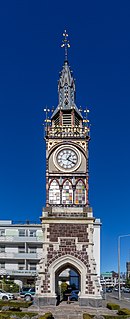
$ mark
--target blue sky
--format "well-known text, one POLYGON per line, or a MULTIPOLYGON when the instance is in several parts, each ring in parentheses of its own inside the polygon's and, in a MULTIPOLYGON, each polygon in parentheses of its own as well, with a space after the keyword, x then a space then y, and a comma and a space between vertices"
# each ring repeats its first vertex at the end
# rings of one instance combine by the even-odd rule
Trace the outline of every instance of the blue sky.
MULTIPOLYGON (((28 219, 32 221, 39 221, 42 209, 45 204, 45 145, 43 141, 43 136, 44 106, 56 106, 58 101, 57 88, 57 82, 64 59, 64 50, 60 48, 63 30, 67 29, 71 46, 69 53, 69 63, 76 79, 76 98, 77 106, 90 107, 91 134, 89 169, 90 174, 89 189, 90 204, 93 208, 95 217, 100 218, 102 222, 101 241, 101 271, 117 270, 117 236, 130 233, 130 127, 129 123, 130 113, 130 43, 129 39, 130 29, 130 2, 117 0, 81 1, 76 4, 76 1, 63 1, 6 0, 0 2, 0 137, 0 218, 21 221, 28 219)), ((125 261, 130 259, 130 237, 121 239, 121 270, 125 272, 125 261)))

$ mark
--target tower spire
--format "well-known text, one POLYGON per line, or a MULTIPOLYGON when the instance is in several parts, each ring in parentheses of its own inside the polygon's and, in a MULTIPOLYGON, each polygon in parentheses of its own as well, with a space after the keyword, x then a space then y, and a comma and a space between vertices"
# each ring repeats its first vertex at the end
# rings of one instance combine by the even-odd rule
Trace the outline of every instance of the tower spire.
POLYGON ((60 46, 65 48, 65 62, 69 61, 68 60, 68 48, 70 48, 69 40, 68 39, 68 35, 66 31, 66 29, 63 34, 64 39, 62 40, 63 44, 60 46))

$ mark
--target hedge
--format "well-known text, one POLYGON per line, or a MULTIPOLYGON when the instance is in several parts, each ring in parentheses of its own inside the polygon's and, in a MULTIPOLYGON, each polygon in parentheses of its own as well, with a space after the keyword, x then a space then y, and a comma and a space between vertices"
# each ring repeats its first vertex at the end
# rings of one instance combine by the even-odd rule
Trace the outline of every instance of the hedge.
POLYGON ((7 300, 7 301, 0 300, 0 310, 3 306, 16 307, 23 308, 27 308, 31 306, 32 305, 32 301, 28 302, 24 301, 11 301, 7 300))
POLYGON ((127 319, 129 318, 125 315, 120 316, 118 315, 101 315, 105 318, 103 319, 127 319))
POLYGON ((41 315, 39 319, 53 319, 54 318, 52 314, 53 313, 47 312, 49 313, 45 313, 42 317, 41 315))
POLYGON ((84 314, 83 315, 83 319, 93 319, 91 318, 95 316, 94 315, 90 316, 92 315, 86 313, 84 314))
POLYGON ((117 304, 111 303, 107 303, 107 308, 111 310, 119 310, 120 308, 121 307, 117 304))
MULTIPOLYGON (((38 315, 38 313, 32 312, 15 312, 15 313, 11 311, 3 311, 1 312, 0 313, 0 319, 10 319, 11 314, 12 315, 15 315, 20 319, 26 315, 28 315, 30 318, 38 315)), ((47 313, 46 313, 43 315, 38 318, 40 319, 54 319, 53 315, 51 315, 53 314, 49 312, 47 313)))
POLYGON ((118 313, 120 315, 130 315, 130 309, 124 308, 123 308, 119 310, 118 313))
MULTIPOLYGON (((104 317, 104 319, 128 319, 128 316, 124 315, 117 315, 119 314, 115 315, 113 315, 109 314, 111 315, 101 315, 101 317, 104 317)), ((85 314, 87 313, 83 314, 83 319, 90 319, 94 318, 95 315, 85 314)), ((100 315, 98 316, 100 317, 100 315)))
MULTIPOLYGON (((31 312, 17 312, 7 311, 4 311, 0 312, 0 319, 9 319, 10 317, 10 316, 14 315, 12 316, 16 315, 19 319, 20 317, 20 319, 26 315, 28 315, 31 319, 31 317, 39 315, 37 314, 39 313, 31 312)), ((45 316, 45 319, 49 319, 52 317, 48 318, 50 317, 46 318, 45 316)))

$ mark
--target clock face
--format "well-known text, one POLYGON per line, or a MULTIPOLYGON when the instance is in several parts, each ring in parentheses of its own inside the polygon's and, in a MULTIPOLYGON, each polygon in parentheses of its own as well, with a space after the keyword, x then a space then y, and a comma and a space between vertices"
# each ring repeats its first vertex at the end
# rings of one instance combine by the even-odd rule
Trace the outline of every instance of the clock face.
POLYGON ((71 171, 76 170, 79 166, 81 162, 81 156, 79 151, 74 147, 70 147, 66 145, 66 146, 59 147, 54 153, 54 163, 57 168, 63 171, 71 171))

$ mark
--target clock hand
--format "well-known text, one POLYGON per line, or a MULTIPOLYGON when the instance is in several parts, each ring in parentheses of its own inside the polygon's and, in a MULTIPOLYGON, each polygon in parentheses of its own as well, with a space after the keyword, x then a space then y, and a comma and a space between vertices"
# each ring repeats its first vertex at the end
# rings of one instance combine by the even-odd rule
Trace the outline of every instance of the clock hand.
POLYGON ((69 159, 71 155, 71 153, 67 158, 68 161, 69 159))
POLYGON ((70 159, 68 159, 71 163, 75 164, 75 162, 70 159))

